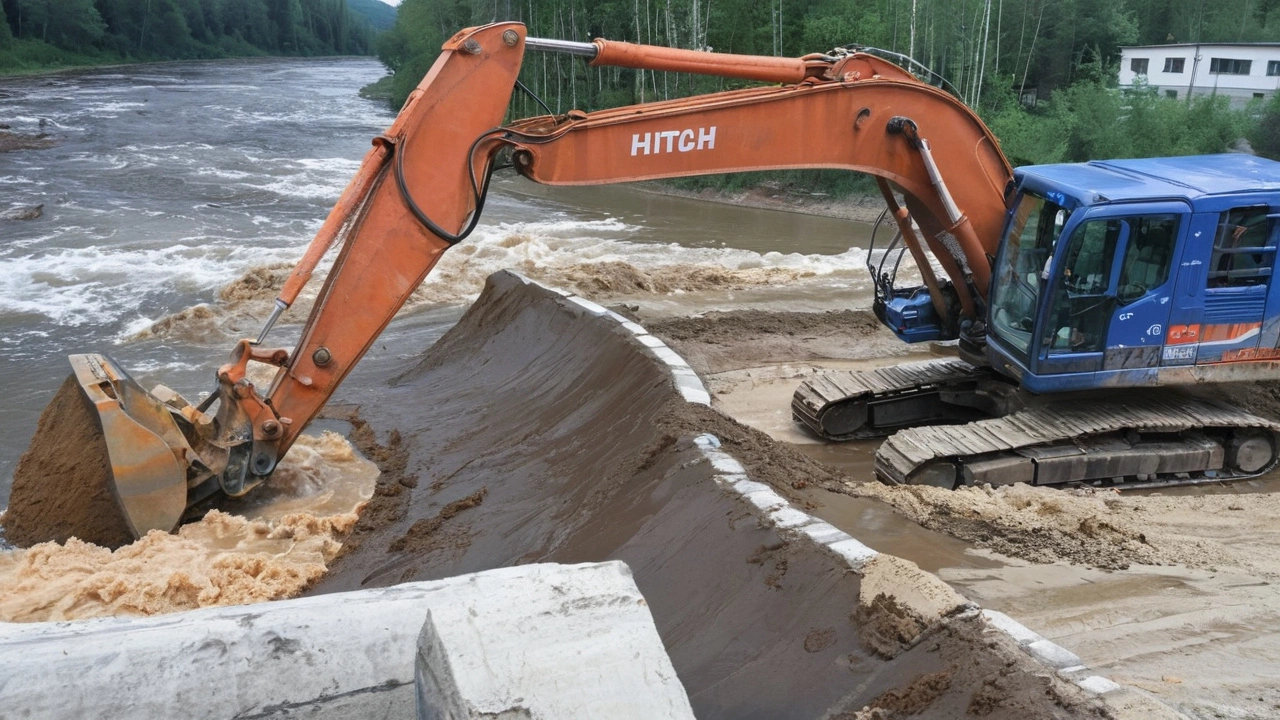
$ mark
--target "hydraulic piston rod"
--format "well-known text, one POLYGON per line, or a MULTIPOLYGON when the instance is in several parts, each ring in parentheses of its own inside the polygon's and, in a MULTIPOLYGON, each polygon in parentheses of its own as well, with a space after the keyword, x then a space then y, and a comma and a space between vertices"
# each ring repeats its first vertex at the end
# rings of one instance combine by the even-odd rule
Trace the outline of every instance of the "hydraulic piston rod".
POLYGON ((601 39, 588 43, 562 40, 527 37, 524 44, 527 49, 575 55, 588 58, 589 65, 625 67, 648 70, 691 73, 790 84, 800 83, 808 77, 822 77, 831 68, 831 59, 824 56, 793 58, 750 56, 644 45, 601 39))

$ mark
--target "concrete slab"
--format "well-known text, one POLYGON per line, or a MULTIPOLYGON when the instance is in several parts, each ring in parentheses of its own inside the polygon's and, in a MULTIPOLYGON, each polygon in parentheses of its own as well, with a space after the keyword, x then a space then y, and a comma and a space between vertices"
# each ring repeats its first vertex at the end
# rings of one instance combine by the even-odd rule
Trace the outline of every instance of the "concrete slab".
POLYGON ((594 566, 591 572, 564 573, 553 580, 523 587, 519 596, 475 591, 456 604, 434 605, 419 637, 416 663, 419 713, 421 719, 448 718, 458 720, 503 717, 536 719, 611 718, 619 719, 694 718, 689 701, 664 649, 647 606, 624 563, 612 562, 594 566))
MULTIPOLYGON (((353 718, 414 716, 415 649, 429 611, 435 615, 434 636, 452 638, 446 646, 461 668, 482 664, 520 690, 531 711, 549 707, 557 711, 527 717, 571 717, 558 711, 584 698, 610 695, 670 709, 650 717, 690 717, 687 700, 627 567, 619 562, 576 565, 531 564, 438 580, 247 606, 222 607, 150 618, 108 618, 67 623, 1 624, 0 633, 0 715, 51 719, 96 717, 199 718, 353 718), (549 683, 546 664, 558 658, 583 674, 584 685, 563 673, 549 683), (472 636, 479 647, 459 649, 456 632, 472 636), (454 635, 438 630, 442 621, 459 626, 454 635), (596 640, 615 646, 593 649, 596 640), (538 656, 542 664, 522 664, 538 656), (619 653, 637 664, 628 667, 619 653), (613 653, 608 663, 600 653, 613 653)), ((467 699, 474 687, 461 685, 467 699)))

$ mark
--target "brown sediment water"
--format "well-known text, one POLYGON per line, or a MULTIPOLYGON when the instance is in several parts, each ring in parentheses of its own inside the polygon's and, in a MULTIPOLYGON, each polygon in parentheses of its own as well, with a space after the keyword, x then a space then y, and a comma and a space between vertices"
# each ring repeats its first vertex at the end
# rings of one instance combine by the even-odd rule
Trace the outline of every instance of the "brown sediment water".
MULTIPOLYGON (((784 261, 779 253, 764 254, 703 248, 664 252, 652 245, 627 243, 595 260, 583 260, 594 254, 556 245, 558 238, 494 229, 486 236, 458 246, 445 255, 427 280, 412 293, 405 306, 411 308, 467 303, 479 293, 490 273, 507 266, 531 278, 598 299, 672 298, 689 295, 695 298, 720 297, 729 292, 760 289, 775 294, 782 289, 823 296, 832 294, 826 283, 829 277, 838 275, 845 290, 841 292, 851 304, 862 304, 853 298, 865 298, 862 267, 848 258, 836 260, 821 255, 795 256, 795 263, 784 261), (721 258, 716 252, 737 252, 721 258)), ((289 264, 277 263, 254 267, 221 289, 215 303, 194 306, 161 318, 132 336, 131 340, 162 338, 186 341, 205 341, 212 335, 236 336, 256 332, 292 268, 289 264)), ((283 323, 300 322, 308 316, 317 288, 309 287, 280 319, 283 323)), ((866 326, 869 313, 847 313, 854 324, 866 326)))
POLYGON ((356 520, 359 507, 370 497, 378 471, 375 465, 354 452, 349 442, 333 432, 301 437, 266 485, 247 499, 229 503, 171 534, 156 531, 115 550, 72 538, 64 543, 45 542, 29 548, 0 553, 0 621, 22 622, 76 619, 110 615, 151 615, 212 606, 250 603, 291 597, 322 576, 356 520))
POLYGON ((1102 717, 1105 710, 1077 688, 1057 678, 963 607, 954 592, 907 561, 880 557, 858 574, 814 545, 761 522, 745 503, 721 488, 694 437, 712 432, 751 475, 804 507, 803 489, 834 477, 817 462, 704 406, 690 405, 677 393, 668 370, 616 321, 511 275, 498 274, 457 325, 416 363, 368 389, 372 401, 360 408, 364 446, 379 458, 383 471, 374 495, 328 574, 307 592, 323 593, 436 578, 530 562, 578 562, 621 559, 630 566, 698 717, 887 717, 907 714, 943 719, 973 713, 994 718, 1102 717))

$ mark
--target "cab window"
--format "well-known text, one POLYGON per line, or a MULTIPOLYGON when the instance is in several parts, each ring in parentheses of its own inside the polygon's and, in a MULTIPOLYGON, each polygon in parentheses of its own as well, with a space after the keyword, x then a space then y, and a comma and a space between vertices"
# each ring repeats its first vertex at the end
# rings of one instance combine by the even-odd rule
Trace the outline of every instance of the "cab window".
POLYGON ((1003 262, 996 270, 993 298, 993 328, 997 335, 1024 353, 1028 352, 1031 342, 1031 333, 1040 299, 1043 280, 1048 276, 1049 266, 1055 247, 1069 214, 1063 207, 1035 195, 1027 194, 1022 196, 1016 208, 1008 233, 1008 241, 1003 251, 1003 262))
POLYGON ((1179 226, 1179 216, 1174 214, 1132 217, 1126 219, 1130 226, 1130 238, 1121 265, 1121 274, 1117 291, 1117 299, 1122 305, 1132 302, 1166 283, 1170 273, 1179 226))
POLYGON ((1047 338, 1050 353, 1101 352, 1113 305, 1108 293, 1116 249, 1126 229, 1126 223, 1121 219, 1109 218, 1085 221, 1075 229, 1062 259, 1062 270, 1057 275, 1053 302, 1048 317, 1047 338))
POLYGON ((1274 261, 1275 249, 1273 241, 1274 219, 1269 219, 1267 206, 1232 209, 1222 214, 1215 237, 1214 248, 1208 274, 1208 288, 1234 287, 1267 284, 1274 261))

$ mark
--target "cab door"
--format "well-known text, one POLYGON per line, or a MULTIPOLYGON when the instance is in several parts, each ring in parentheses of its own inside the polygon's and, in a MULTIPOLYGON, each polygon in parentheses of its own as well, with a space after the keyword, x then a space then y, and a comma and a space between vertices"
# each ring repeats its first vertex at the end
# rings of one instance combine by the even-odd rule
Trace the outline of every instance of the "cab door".
POLYGON ((1050 271, 1040 332, 1041 342, 1038 360, 1038 375, 1077 375, 1102 370, 1105 345, 1115 306, 1115 279, 1117 272, 1117 251, 1127 239, 1128 227, 1121 217, 1108 216, 1095 210, 1075 226, 1066 243, 1059 243, 1050 271))
POLYGON ((1160 365, 1171 311, 1175 285, 1172 270, 1179 256, 1180 240, 1184 230, 1186 212, 1166 212, 1127 216, 1123 221, 1128 227, 1125 244, 1117 252, 1119 257, 1115 296, 1116 304, 1104 351, 1103 371, 1152 369, 1149 373, 1130 373, 1119 385, 1156 384, 1156 369, 1160 365))
MULTIPOLYGON (((1073 374, 1152 368, 1150 382, 1154 382, 1170 311, 1171 269, 1177 257, 1178 242, 1187 208, 1177 203, 1156 203, 1137 207, 1115 206, 1096 208, 1074 228, 1069 242, 1055 254, 1051 294, 1041 326, 1041 350, 1039 366, 1041 374, 1073 374)), ((1146 384, 1143 372, 1118 384, 1146 384)))

